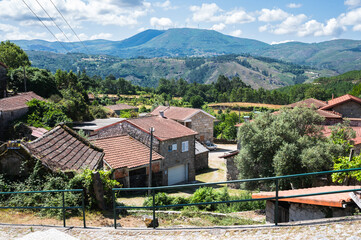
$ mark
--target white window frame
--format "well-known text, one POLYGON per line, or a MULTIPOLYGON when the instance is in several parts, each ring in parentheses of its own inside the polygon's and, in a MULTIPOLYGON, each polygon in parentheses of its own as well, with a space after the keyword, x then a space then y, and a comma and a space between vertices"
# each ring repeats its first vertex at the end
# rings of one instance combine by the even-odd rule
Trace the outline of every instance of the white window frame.
POLYGON ((177 144, 172 144, 172 151, 177 151, 177 144))
POLYGON ((184 141, 183 143, 182 141, 182 152, 188 152, 189 150, 189 142, 188 141, 184 141))

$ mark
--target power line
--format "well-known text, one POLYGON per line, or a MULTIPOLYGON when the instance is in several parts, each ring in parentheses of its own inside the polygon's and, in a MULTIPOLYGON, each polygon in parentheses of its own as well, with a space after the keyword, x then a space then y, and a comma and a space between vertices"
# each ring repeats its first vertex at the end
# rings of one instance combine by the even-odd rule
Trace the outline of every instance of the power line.
POLYGON ((53 2, 52 0, 49 1, 52 3, 52 4, 56 9, 63 19, 67 24, 72 31, 75 35, 77 38, 81 43, 88 53, 90 56, 90 52, 83 42, 79 37, 76 32, 75 32, 71 26, 60 11, 53 2))
MULTIPOLYGON (((23 2, 33 14, 42 24, 51 34, 58 42, 66 51, 68 54, 69 52, 69 51, 63 44, 55 35, 44 23, 38 16, 30 7, 25 1, 26 0, 22 0, 23 2)), ((78 61, 70 54, 70 55, 76 63, 78 61)))
POLYGON ((71 41, 64 32, 54 20, 48 13, 45 9, 39 2, 38 0, 35 0, 38 4, 43 10, 52 21, 57 28, 58 28, 61 33, 62 31, 62 33, 71 44, 73 44, 71 41))

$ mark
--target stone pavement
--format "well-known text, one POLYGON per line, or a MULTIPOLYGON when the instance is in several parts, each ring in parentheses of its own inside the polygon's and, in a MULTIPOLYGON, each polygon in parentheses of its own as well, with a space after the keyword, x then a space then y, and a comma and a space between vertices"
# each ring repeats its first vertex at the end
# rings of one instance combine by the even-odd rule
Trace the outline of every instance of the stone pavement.
MULTIPOLYGON (((41 231, 47 231, 55 229, 69 235, 69 239, 103 239, 143 239, 147 240, 158 239, 177 239, 181 240, 196 239, 214 240, 227 239, 306 239, 320 239, 324 240, 329 239, 361 240, 361 216, 327 219, 282 224, 279 226, 267 225, 259 226, 241 226, 223 227, 201 228, 188 227, 160 228, 155 230, 142 228, 136 229, 127 229, 121 228, 116 230, 112 228, 67 228, 55 227, 33 226, 17 226, 0 224, 0 239, 32 239, 25 236, 41 231)), ((49 238, 42 239, 58 239, 50 234, 48 234, 49 238)))

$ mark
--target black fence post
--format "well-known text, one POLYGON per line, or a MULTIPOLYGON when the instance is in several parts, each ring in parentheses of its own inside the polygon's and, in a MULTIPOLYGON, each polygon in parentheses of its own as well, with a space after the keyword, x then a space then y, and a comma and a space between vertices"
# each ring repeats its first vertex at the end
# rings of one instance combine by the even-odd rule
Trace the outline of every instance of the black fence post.
POLYGON ((84 228, 86 228, 86 224, 85 211, 85 203, 84 188, 82 191, 82 205, 83 219, 83 224, 84 228))
POLYGON ((113 206, 113 212, 114 222, 114 226, 115 230, 117 228, 116 217, 116 203, 115 194, 115 190, 112 190, 113 206))
POLYGON ((66 223, 65 208, 65 193, 63 190, 62 195, 62 207, 63 221, 63 227, 66 227, 66 223))
POLYGON ((279 183, 278 179, 275 179, 276 190, 275 203, 274 217, 274 221, 276 226, 278 225, 278 218, 279 212, 278 207, 279 209, 278 203, 279 205, 278 196, 279 187, 279 183))
POLYGON ((152 192, 153 204, 152 203, 153 207, 153 229, 157 228, 156 227, 155 218, 155 191, 153 188, 152 192))

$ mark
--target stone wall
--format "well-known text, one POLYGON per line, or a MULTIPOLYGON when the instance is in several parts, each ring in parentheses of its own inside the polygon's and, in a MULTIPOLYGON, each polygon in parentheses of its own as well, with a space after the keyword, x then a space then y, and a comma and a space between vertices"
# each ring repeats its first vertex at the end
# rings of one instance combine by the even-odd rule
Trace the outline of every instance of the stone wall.
POLYGON ((123 125, 121 124, 116 124, 111 126, 91 132, 89 138, 91 139, 102 138, 107 137, 118 136, 122 135, 126 133, 123 128, 123 125))
MULTIPOLYGON (((226 164, 226 173, 227 181, 236 180, 240 179, 239 178, 239 171, 236 165, 235 160, 235 156, 230 156, 232 157, 225 158, 226 164)), ((230 183, 226 185, 231 188, 237 188, 237 190, 240 186, 240 184, 238 183, 230 183)))
POLYGON ((195 155, 195 170, 197 171, 208 168, 208 160, 209 152, 206 152, 202 153, 195 155))
POLYGON ((213 142, 213 118, 202 112, 200 112, 196 114, 191 118, 191 129, 197 132, 196 138, 201 142, 203 142, 208 141, 213 142))
MULTIPOLYGON (((146 146, 150 147, 150 134, 147 133, 137 128, 131 124, 127 122, 122 122, 124 123, 121 123, 123 129, 125 133, 129 134, 130 136, 146 145, 146 146)), ((153 138, 153 150, 159 153, 163 156, 160 152, 160 141, 154 137, 153 138)))
POLYGON ((181 164, 188 164, 188 181, 195 181, 195 136, 186 136, 186 137, 178 138, 160 142, 160 149, 159 153, 164 157, 163 168, 166 172, 164 172, 163 177, 163 185, 168 185, 168 173, 167 169, 181 164), (188 141, 188 151, 182 153, 182 142, 188 141), (173 151, 168 151, 168 147, 173 144, 177 144, 177 150, 173 151))
POLYGON ((7 129, 10 124, 15 120, 20 118, 27 113, 28 109, 27 106, 26 108, 18 109, 10 111, 0 111, 0 140, 8 140, 6 136, 7 129))
POLYGON ((331 110, 338 112, 342 114, 342 117, 355 118, 361 118, 361 104, 351 101, 349 101, 342 104, 336 106, 331 110))
POLYGON ((28 176, 29 172, 32 168, 34 164, 34 163, 26 152, 22 149, 17 150, 9 149, 8 151, 6 144, 3 144, 0 149, 0 174, 4 174, 8 177, 12 178, 12 177, 16 178, 21 177, 28 176))

